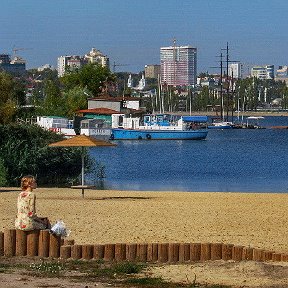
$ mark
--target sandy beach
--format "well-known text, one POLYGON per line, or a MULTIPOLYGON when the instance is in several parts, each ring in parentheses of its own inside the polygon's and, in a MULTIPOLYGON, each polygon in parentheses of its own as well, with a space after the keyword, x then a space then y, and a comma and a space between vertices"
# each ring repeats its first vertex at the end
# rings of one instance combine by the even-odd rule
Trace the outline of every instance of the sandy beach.
MULTIPOLYGON (((288 195, 273 193, 252 193, 168 192, 113 191, 99 190, 86 190, 84 199, 78 190, 54 188, 39 188, 35 190, 37 197, 37 214, 41 216, 47 216, 51 219, 52 223, 59 219, 63 220, 71 231, 70 238, 79 244, 114 243, 189 242, 220 242, 272 250, 279 252, 288 252, 288 208, 288 195)), ((16 211, 16 205, 19 189, 15 188, 1 194, 0 202, 1 208, 0 215, 2 232, 5 228, 13 228, 16 211)))
MULTIPOLYGON (((288 208, 288 195, 275 193, 230 193, 190 192, 157 192, 86 190, 84 199, 78 190, 54 188, 38 188, 36 191, 38 215, 50 217, 52 223, 59 219, 63 220, 71 231, 70 239, 74 239, 77 244, 117 243, 186 242, 218 242, 248 246, 281 252, 288 253, 288 208)), ((197 282, 202 283, 231 285, 231 287, 288 287, 288 262, 267 263, 248 261, 237 262, 221 260, 177 265, 159 265, 152 267, 146 272, 148 276, 161 277, 166 280, 191 284, 196 276, 197 282)), ((6 228, 14 228, 14 219, 16 212, 16 205, 19 188, 0 188, 1 194, 0 202, 1 208, 0 212, 1 228, 2 232, 6 228)), ((55 279, 61 287, 69 287, 55 279)), ((35 287, 32 280, 29 287, 35 287)))

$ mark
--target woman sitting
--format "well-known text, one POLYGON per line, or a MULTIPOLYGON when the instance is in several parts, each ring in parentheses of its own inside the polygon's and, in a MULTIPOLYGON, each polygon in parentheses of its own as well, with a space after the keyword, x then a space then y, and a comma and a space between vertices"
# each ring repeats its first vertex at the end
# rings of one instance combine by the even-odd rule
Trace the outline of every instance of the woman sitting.
POLYGON ((36 213, 36 197, 34 193, 33 194, 33 189, 37 189, 37 184, 35 178, 29 174, 28 176, 24 176, 21 180, 21 184, 22 192, 19 194, 17 202, 17 214, 15 224, 16 229, 24 230, 26 231, 38 229, 50 229, 51 227, 50 223, 47 217, 38 217, 36 213))

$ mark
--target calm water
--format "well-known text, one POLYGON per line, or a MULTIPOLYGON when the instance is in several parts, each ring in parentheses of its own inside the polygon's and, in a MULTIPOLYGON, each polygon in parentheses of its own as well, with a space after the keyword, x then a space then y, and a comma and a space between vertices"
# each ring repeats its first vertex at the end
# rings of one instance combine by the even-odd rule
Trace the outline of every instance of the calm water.
MULTIPOLYGON (((220 192, 225 191, 262 192, 288 192, 288 129, 259 129, 255 130, 245 129, 233 129, 229 130, 210 130, 206 140, 202 141, 115 141, 117 148, 91 148, 90 152, 93 158, 105 165, 106 177, 104 181, 104 187, 109 189, 132 190, 206 191, 213 191, 220 192)), ((267 117, 259 123, 267 127, 277 125, 288 125, 288 117, 267 117)))

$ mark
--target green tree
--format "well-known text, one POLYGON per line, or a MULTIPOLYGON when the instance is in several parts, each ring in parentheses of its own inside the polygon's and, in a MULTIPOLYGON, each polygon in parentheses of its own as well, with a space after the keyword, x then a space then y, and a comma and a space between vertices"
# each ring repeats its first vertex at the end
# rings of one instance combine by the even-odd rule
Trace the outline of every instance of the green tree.
POLYGON ((65 86, 67 90, 69 90, 78 86, 82 88, 87 88, 93 95, 97 95, 107 88, 110 83, 115 81, 115 76, 111 73, 109 69, 98 64, 90 64, 85 65, 78 70, 70 71, 68 70, 65 74, 61 79, 62 82, 65 86))
POLYGON ((75 114, 76 111, 78 110, 87 108, 87 95, 86 97, 85 92, 82 87, 76 86, 68 91, 63 93, 63 97, 65 102, 65 114, 68 118, 72 118, 75 114))
POLYGON ((16 103, 13 98, 14 88, 14 84, 12 76, 4 72, 0 72, 0 124, 4 124, 12 122, 14 116, 16 112, 16 103))

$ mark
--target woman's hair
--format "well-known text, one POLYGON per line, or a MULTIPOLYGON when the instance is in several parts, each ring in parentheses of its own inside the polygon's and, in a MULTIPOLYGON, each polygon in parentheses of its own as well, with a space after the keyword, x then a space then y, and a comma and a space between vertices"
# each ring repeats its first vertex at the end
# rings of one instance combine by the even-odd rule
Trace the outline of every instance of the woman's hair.
POLYGON ((21 182, 21 186, 22 190, 26 190, 30 185, 31 187, 31 184, 35 181, 35 177, 31 175, 27 175, 23 177, 22 176, 21 182))

